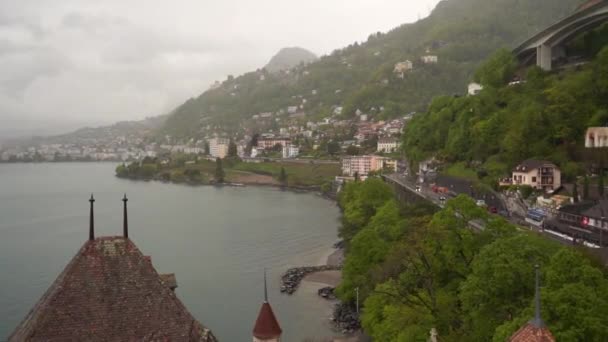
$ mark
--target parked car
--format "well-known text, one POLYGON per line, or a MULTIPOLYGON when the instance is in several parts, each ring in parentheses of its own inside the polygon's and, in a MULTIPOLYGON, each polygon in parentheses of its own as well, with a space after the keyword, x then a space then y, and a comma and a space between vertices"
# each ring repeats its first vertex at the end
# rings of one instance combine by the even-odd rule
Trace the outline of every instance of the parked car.
POLYGON ((486 204, 485 200, 481 199, 480 199, 476 201, 476 205, 480 207, 485 207, 486 205, 486 204))
POLYGON ((446 197, 444 196, 440 196, 439 199, 440 202, 445 202, 446 201, 446 197))
POLYGON ((499 213, 498 212, 498 211, 496 207, 492 206, 488 208, 488 211, 493 214, 499 213))

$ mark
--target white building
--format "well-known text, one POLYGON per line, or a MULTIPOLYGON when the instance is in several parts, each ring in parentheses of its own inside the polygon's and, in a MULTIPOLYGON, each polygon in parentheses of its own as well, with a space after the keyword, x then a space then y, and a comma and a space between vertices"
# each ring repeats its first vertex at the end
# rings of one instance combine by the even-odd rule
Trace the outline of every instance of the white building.
POLYGON ((589 127, 586 133, 585 140, 585 148, 608 148, 608 127, 589 127))
POLYGON ((221 138, 216 138, 209 139, 208 143, 209 143, 210 152, 211 156, 215 157, 216 158, 225 158, 228 153, 229 141, 229 139, 221 138))
POLYGON ((426 55, 421 57, 421 61, 425 64, 434 64, 438 63, 438 56, 434 55, 426 55))
POLYGON ((405 73, 413 69, 413 64, 411 61, 407 60, 406 61, 400 62, 395 64, 393 73, 394 72, 399 78, 403 78, 405 73))
POLYGON ((388 137, 389 138, 383 137, 378 140, 377 147, 377 152, 381 152, 390 153, 395 152, 397 149, 398 143, 397 139, 388 137))
POLYGON ((198 147, 185 147, 183 150, 184 153, 187 154, 198 154, 203 153, 203 149, 198 147))
POLYGON ((291 158, 296 158, 299 154, 299 147, 291 144, 286 144, 288 145, 283 146, 282 152, 282 156, 284 159, 291 158))
POLYGON ((473 96, 478 94, 483 88, 483 87, 481 84, 472 82, 468 86, 468 94, 473 96))

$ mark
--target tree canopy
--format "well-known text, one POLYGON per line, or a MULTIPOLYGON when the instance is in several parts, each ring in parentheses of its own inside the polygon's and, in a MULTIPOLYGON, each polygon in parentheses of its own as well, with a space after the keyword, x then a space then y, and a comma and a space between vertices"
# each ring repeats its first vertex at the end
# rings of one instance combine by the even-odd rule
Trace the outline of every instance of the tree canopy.
POLYGON ((607 339, 608 279, 605 272, 586 255, 571 247, 564 246, 531 233, 521 231, 500 217, 490 215, 467 196, 462 195, 447 202, 444 208, 438 211, 425 204, 410 205, 400 204, 395 200, 390 190, 385 188, 379 179, 369 179, 363 182, 349 182, 339 197, 339 203, 344 212, 342 234, 348 244, 342 282, 337 292, 341 300, 352 301, 355 297, 355 288, 359 289, 360 299, 364 301, 361 319, 364 330, 376 341, 426 341, 430 329, 436 328, 442 341, 504 341, 533 317, 534 277, 536 263, 541 267, 542 316, 549 328, 559 341, 603 341, 607 339), (482 231, 474 231, 468 226, 471 220, 486 226, 482 231))

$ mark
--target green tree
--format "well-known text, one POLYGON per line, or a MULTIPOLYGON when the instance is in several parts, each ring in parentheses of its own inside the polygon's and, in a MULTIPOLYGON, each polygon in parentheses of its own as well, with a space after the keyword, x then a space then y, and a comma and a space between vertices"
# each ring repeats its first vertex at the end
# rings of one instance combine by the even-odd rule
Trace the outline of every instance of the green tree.
POLYGON ((229 143, 228 150, 228 154, 227 152, 228 157, 236 157, 237 155, 237 147, 233 140, 231 139, 229 143))
POLYGON ((116 176, 121 177, 128 177, 129 175, 129 171, 125 164, 124 163, 117 166, 117 167, 115 171, 116 172, 116 176))
POLYGON ((534 276, 533 267, 535 263, 545 264, 557 248, 556 244, 539 237, 523 234, 519 234, 512 237, 499 240, 483 248, 473 263, 471 273, 461 286, 459 296, 462 303, 465 322, 464 329, 470 336, 471 340, 486 341, 492 339, 496 328, 513 317, 519 315, 529 304, 534 292, 534 276))
POLYGON ((358 155, 360 151, 360 150, 357 146, 353 145, 349 145, 346 150, 346 154, 349 155, 358 155))
MULTIPOLYGON (((588 258, 574 250, 566 248, 560 248, 540 270, 543 271, 541 296, 542 304, 542 317, 553 334, 557 341, 606 341, 608 337, 608 331, 605 327, 608 322, 608 282, 604 273, 599 269, 593 266, 588 258)), ((496 329, 493 341, 498 342, 504 341, 534 315, 533 289, 527 289, 528 306, 518 314, 513 316, 513 320, 505 320, 503 324, 496 329)), ((523 276, 530 279, 533 271, 528 265, 528 276, 523 276)), ((515 283, 520 283, 521 279, 517 279, 515 283)), ((532 278, 527 281, 532 282, 532 278)))
POLYGON ((222 164, 222 159, 220 158, 216 158, 215 180, 218 183, 222 183, 224 182, 225 174, 222 164))
POLYGON ((327 143, 327 153, 331 155, 333 155, 339 152, 340 150, 340 145, 335 141, 331 141, 327 143))
POLYGON ((504 85, 510 81, 514 74, 517 64, 513 54, 508 49, 501 49, 496 52, 485 62, 480 67, 475 74, 475 79, 483 85, 491 87, 498 88, 504 85))
POLYGON ((583 183, 583 200, 588 200, 589 198, 589 180, 587 175, 585 172, 583 183))
POLYGON ((381 207, 394 196, 392 189, 386 184, 382 180, 374 178, 375 179, 369 179, 363 182, 354 182, 346 183, 344 188, 339 197, 339 204, 343 211, 342 224, 340 228, 340 236, 348 242, 355 236, 357 232, 367 225, 369 221, 375 214, 377 209, 381 207))
POLYGON ((280 183, 284 186, 287 185, 288 180, 288 176, 286 172, 284 167, 282 166, 280 170, 279 176, 278 179, 280 183))

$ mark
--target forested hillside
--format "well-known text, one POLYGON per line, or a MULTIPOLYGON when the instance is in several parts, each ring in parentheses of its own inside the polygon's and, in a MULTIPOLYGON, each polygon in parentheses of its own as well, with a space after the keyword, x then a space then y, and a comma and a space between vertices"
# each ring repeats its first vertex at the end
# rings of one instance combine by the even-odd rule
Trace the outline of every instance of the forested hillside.
POLYGON ((341 286, 336 290, 341 300, 355 304, 356 293, 363 304, 361 319, 364 330, 376 341, 428 341, 430 329, 436 329, 439 341, 507 341, 512 334, 534 317, 534 264, 540 265, 542 284, 542 317, 557 341, 608 341, 608 279, 600 262, 579 250, 519 229, 498 216, 489 214, 466 195, 453 198, 439 212, 427 204, 403 205, 395 199, 390 187, 376 177, 362 182, 349 182, 339 196, 339 203, 343 212, 341 234, 348 245, 341 286), (486 228, 479 233, 467 228, 470 220, 484 223, 486 228))
POLYGON ((465 92, 466 86, 478 64, 500 47, 512 47, 529 36, 572 12, 582 0, 568 0, 541 1, 533 0, 443 0, 433 11, 430 16, 413 24, 403 25, 387 33, 372 33, 365 43, 351 45, 322 57, 316 62, 291 69, 287 72, 271 73, 262 69, 236 77, 231 76, 218 87, 189 100, 174 110, 160 133, 179 137, 201 137, 210 130, 237 131, 242 120, 260 112, 276 112, 289 106, 298 106, 310 116, 318 117, 329 115, 333 106, 344 106, 343 116, 351 116, 358 109, 381 118, 392 117, 414 111, 424 111, 434 96, 465 92), (393 73, 395 63, 411 60, 415 67, 401 78, 393 73), (438 64, 422 64, 419 57, 428 54, 438 56, 438 64), (381 112, 371 111, 383 107, 381 112))
POLYGON ((478 96, 458 97, 445 96, 434 99, 427 113, 416 116, 405 130, 403 147, 410 161, 414 163, 433 156, 449 164, 459 163, 475 171, 490 184, 494 184, 497 178, 507 175, 510 168, 528 158, 548 159, 559 165, 566 180, 572 180, 583 173, 586 162, 601 162, 601 156, 591 156, 584 152, 584 134, 588 127, 608 125, 608 46, 596 54, 597 50, 608 43, 608 25, 589 34, 603 39, 597 40, 581 37, 581 42, 587 42, 587 47, 580 45, 575 48, 595 55, 594 59, 588 64, 559 72, 547 73, 536 67, 523 71, 523 83, 507 85, 517 69, 509 51, 499 51, 478 70, 477 77, 486 87, 478 96))

